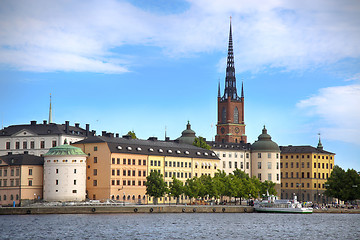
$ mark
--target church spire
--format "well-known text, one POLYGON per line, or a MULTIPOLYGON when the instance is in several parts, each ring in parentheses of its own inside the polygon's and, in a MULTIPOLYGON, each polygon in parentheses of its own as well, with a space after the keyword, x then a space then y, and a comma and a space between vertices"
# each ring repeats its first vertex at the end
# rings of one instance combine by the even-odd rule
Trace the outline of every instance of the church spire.
POLYGON ((239 100, 239 98, 237 94, 236 85, 235 70, 234 63, 233 42, 232 37, 232 33, 231 16, 230 19, 230 23, 229 40, 228 47, 227 66, 226 70, 225 89, 223 98, 224 100, 229 98, 232 100, 239 100))
POLYGON ((220 98, 221 97, 220 92, 220 81, 219 79, 218 88, 218 97, 220 98))
POLYGON ((323 146, 321 142, 320 133, 318 133, 319 137, 319 141, 317 147, 317 149, 322 150, 323 150, 323 146))
POLYGON ((241 98, 244 98, 244 93, 243 86, 243 82, 242 80, 242 85, 241 94, 241 98))
POLYGON ((50 100, 49 115, 49 122, 48 120, 49 124, 52 123, 52 112, 51 97, 51 92, 50 95, 50 100))

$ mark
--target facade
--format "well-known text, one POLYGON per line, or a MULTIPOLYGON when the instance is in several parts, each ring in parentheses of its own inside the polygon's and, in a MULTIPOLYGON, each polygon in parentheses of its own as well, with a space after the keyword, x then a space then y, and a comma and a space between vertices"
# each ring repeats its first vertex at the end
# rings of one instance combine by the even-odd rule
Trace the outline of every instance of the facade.
POLYGON ((323 194, 326 189, 325 183, 330 176, 334 166, 334 158, 335 154, 324 150, 323 149, 320 139, 317 147, 307 146, 281 146, 281 197, 287 199, 292 198, 295 194, 300 201, 310 201, 320 203, 325 203, 331 201, 323 194))
POLYGON ((251 170, 252 166, 251 159, 251 151, 250 147, 251 147, 250 143, 225 143, 211 142, 207 142, 211 147, 211 148, 217 155, 220 159, 219 170, 223 171, 227 174, 233 173, 234 170, 239 169, 244 172, 251 176, 251 170))
POLYGON ((4 206, 9 205, 13 205, 14 201, 17 206, 25 201, 33 201, 37 199, 42 199, 43 193, 43 165, 44 161, 42 157, 26 154, 10 154, 5 156, 0 156, 0 205, 4 206))
POLYGON ((43 192, 45 201, 84 201, 86 196, 86 159, 87 155, 79 148, 65 144, 50 149, 44 156, 44 183, 43 192))
MULTIPOLYGON (((154 200, 146 195, 146 188, 145 184, 146 178, 152 171, 159 171, 164 177, 164 181, 169 185, 174 175, 180 180, 184 182, 188 179, 194 176, 208 175, 213 176, 217 170, 219 163, 219 159, 214 152, 194 146, 171 141, 160 141, 153 137, 146 140, 132 139, 127 136, 120 138, 104 132, 102 136, 89 137, 72 145, 82 149, 85 153, 89 155, 87 166, 87 192, 89 198, 104 201, 108 199, 123 200, 134 203, 150 203, 154 200)), ((170 202, 176 202, 176 200, 172 199, 166 197, 158 199, 159 203, 170 202)), ((189 201, 183 195, 182 201, 189 201)))
POLYGON ((234 60, 233 47, 232 36, 231 21, 230 23, 229 41, 228 50, 227 63, 225 83, 225 87, 223 96, 221 98, 220 91, 220 84, 219 82, 218 95, 218 113, 217 130, 217 134, 215 137, 215 142, 228 143, 234 143, 247 142, 247 137, 245 134, 244 109, 244 98, 243 85, 241 92, 241 97, 238 96, 236 86, 236 82, 234 60))
POLYGON ((80 124, 75 123, 75 126, 70 126, 68 121, 63 124, 48 123, 45 121, 39 124, 35 121, 31 121, 30 124, 18 125, 12 125, 0 130, 0 155, 7 155, 9 152, 13 154, 20 154, 27 153, 31 155, 35 155, 40 156, 48 152, 50 148, 55 147, 64 143, 65 139, 70 143, 78 141, 83 139, 90 135, 94 135, 95 132, 89 132, 89 124, 86 124, 86 129, 80 128, 80 124))

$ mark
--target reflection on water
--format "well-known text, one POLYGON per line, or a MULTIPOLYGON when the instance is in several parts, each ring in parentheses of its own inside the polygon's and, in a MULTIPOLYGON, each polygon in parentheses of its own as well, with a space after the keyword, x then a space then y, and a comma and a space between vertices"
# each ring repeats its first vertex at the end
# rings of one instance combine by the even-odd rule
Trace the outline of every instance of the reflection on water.
POLYGON ((249 214, 229 213, 203 214, 175 213, 173 214, 94 214, 84 215, 80 214, 68 215, 33 215, 11 216, 0 216, 0 239, 37 239, 41 238, 52 239, 166 239, 296 239, 360 239, 360 231, 358 226, 360 222, 360 214, 318 214, 304 215, 282 214, 263 214, 257 213, 249 214))

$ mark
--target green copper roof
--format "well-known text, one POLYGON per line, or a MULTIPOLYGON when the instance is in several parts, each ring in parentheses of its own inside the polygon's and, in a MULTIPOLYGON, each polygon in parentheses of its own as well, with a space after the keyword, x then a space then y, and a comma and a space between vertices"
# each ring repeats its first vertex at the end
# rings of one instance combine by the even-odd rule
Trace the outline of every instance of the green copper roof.
POLYGON ((252 150, 255 151, 261 151, 276 152, 280 152, 279 146, 274 142, 271 140, 271 136, 267 133, 267 130, 265 126, 264 127, 262 131, 262 134, 259 135, 258 140, 253 143, 251 147, 252 150))
POLYGON ((45 155, 46 156, 52 156, 69 155, 86 155, 80 148, 76 147, 66 144, 51 148, 45 155))

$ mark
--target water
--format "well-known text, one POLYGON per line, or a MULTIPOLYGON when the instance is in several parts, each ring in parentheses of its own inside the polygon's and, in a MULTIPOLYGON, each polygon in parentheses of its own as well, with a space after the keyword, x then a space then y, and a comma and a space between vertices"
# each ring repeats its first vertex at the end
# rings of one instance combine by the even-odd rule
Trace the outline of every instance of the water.
POLYGON ((249 214, 229 213, 203 214, 176 213, 172 214, 100 214, 48 215, 14 215, 0 216, 0 239, 360 239, 359 225, 360 221, 360 214, 317 214, 305 215, 283 214, 263 214, 259 213, 249 214))

